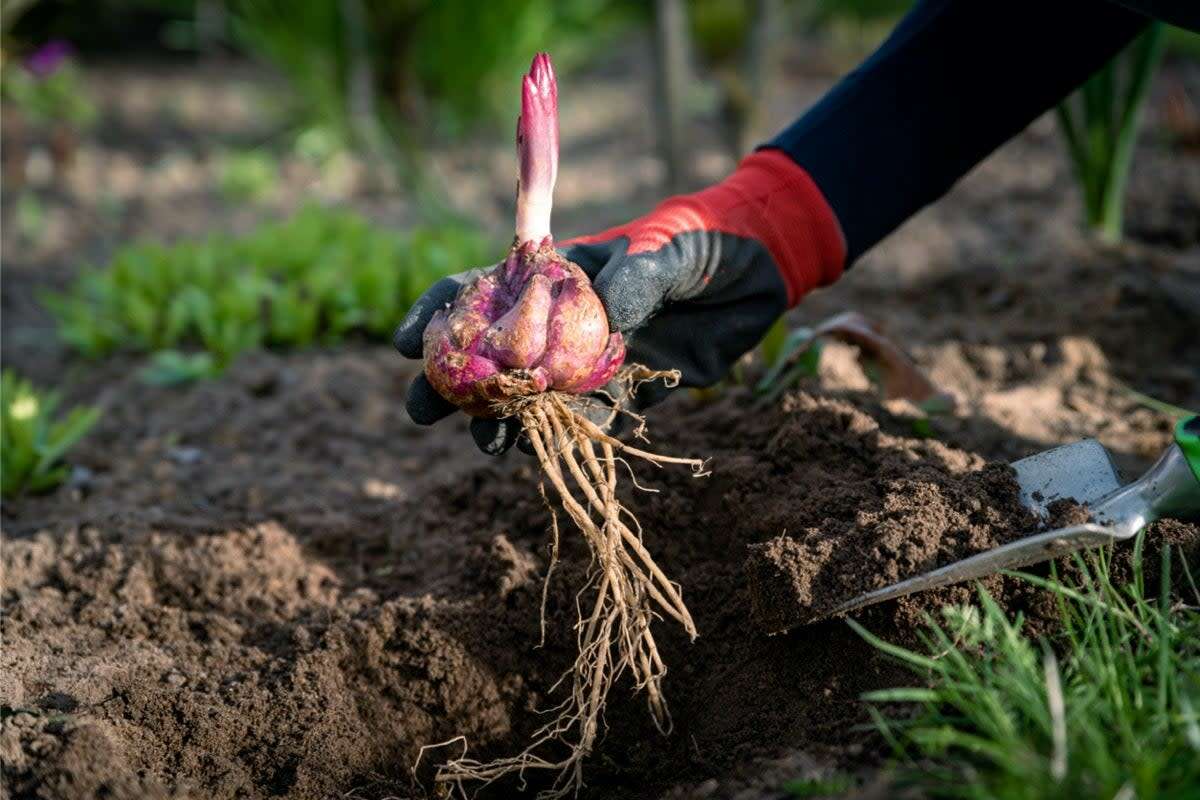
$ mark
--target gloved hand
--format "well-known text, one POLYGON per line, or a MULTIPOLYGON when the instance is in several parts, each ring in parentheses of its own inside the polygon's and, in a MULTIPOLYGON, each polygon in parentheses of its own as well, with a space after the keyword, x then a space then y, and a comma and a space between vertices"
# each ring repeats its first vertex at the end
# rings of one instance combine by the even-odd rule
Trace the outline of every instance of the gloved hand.
MULTIPOLYGON (((780 150, 763 150, 746 157, 728 179, 698 193, 669 198, 646 216, 604 232, 559 243, 565 256, 586 271, 607 311, 611 328, 623 332, 628 350, 626 361, 662 370, 678 369, 682 386, 708 386, 723 378, 735 361, 760 341, 777 318, 811 289, 831 283, 841 275, 846 245, 834 214, 806 172, 780 150)), ((434 312, 451 302, 471 272, 439 280, 417 301, 395 333, 394 344, 405 357, 421 358, 423 330, 434 312)), ((456 410, 420 375, 410 387, 406 408, 416 424, 429 425, 456 410)), ((520 431, 516 421, 474 418, 470 426, 473 437, 484 453, 499 454, 511 447, 520 431)), ((658 382, 643 384, 633 402, 640 408, 662 399, 668 391, 658 382)))

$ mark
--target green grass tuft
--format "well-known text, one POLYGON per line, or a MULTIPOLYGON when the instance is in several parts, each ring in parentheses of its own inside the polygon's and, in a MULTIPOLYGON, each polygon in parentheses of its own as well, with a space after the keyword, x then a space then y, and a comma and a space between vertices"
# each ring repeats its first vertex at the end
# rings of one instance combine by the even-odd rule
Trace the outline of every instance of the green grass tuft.
MULTIPOLYGON (((1161 590, 1147 597, 1140 558, 1142 540, 1135 549, 1134 580, 1124 587, 1111 582, 1104 554, 1092 562, 1078 557, 1079 577, 1069 582, 1024 576, 1056 596, 1062 617, 1062 634, 1052 643, 1035 640, 1022 630, 1021 617, 1011 620, 986 592, 980 591, 978 606, 948 608, 941 622, 930 621, 921 653, 895 646, 850 623, 868 641, 902 662, 928 682, 925 686, 878 691, 866 695, 876 726, 896 749, 903 782, 917 786, 923 796, 1001 800, 1080 797, 1180 800, 1200 795, 1200 610, 1172 599, 1169 589, 1171 550, 1163 549, 1161 590), (910 707, 903 719, 882 710, 896 702, 910 707)), ((1188 603, 1200 602, 1186 569, 1188 603)))
POLYGON ((385 341, 414 300, 436 279, 494 258, 497 252, 477 233, 459 224, 423 227, 400 233, 376 227, 357 215, 311 206, 284 222, 266 225, 241 238, 219 237, 169 246, 146 244, 129 246, 118 252, 107 267, 86 271, 67 292, 43 298, 57 320, 62 339, 84 356, 101 357, 118 351, 155 353, 195 348, 210 355, 212 363, 185 362, 174 356, 159 356, 152 371, 158 382, 170 383, 186 374, 204 375, 218 371, 240 352, 261 347, 296 347, 337 342, 352 334, 385 341))
POLYGON ((69 468, 61 461, 67 452, 83 437, 99 418, 99 409, 83 407, 72 409, 64 415, 57 414, 61 400, 56 392, 42 392, 10 370, 5 370, 0 378, 0 491, 6 499, 27 492, 35 493, 49 490, 62 483, 69 476, 69 468))

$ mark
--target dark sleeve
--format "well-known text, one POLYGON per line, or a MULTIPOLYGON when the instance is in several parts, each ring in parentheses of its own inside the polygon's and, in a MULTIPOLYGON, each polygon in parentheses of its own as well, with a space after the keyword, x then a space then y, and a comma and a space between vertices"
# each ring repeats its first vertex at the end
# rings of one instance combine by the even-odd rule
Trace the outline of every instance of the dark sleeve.
POLYGON ((1148 19, 1116 4, 1094 0, 921 0, 878 50, 794 123, 765 146, 784 150, 810 174, 835 212, 847 240, 847 264, 945 192, 973 166, 1072 91, 1145 28, 1148 19))

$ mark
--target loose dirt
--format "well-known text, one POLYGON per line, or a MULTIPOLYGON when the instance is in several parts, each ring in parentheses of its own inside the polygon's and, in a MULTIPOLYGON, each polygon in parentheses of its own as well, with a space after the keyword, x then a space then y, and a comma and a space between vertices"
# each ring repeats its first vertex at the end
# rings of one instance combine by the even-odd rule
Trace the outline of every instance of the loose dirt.
MULTIPOLYGON (((583 543, 565 535, 560 565, 549 585, 544 644, 539 622, 549 520, 524 458, 438 466, 384 399, 392 390, 374 352, 313 362, 265 357, 244 363, 224 382, 193 392, 150 394, 147 413, 109 419, 84 455, 97 476, 71 498, 29 500, 6 513, 4 648, 0 755, 16 796, 231 797, 426 796, 431 769, 411 770, 423 745, 466 737, 423 755, 427 767, 468 744, 480 757, 515 753, 557 695, 548 689, 573 659, 574 596, 587 564, 583 543), (283 437, 275 427, 301 408, 315 431, 341 420, 337 435, 283 437), (383 488, 397 480, 406 460, 408 473, 433 472, 420 492, 383 488), (167 416, 175 420, 170 435, 155 435, 167 416), (131 456, 101 465, 115 451, 131 456)), ((744 566, 748 554, 787 533, 826 530, 881 537, 880 558, 851 572, 866 585, 988 543, 1022 519, 1007 469, 935 440, 896 435, 844 396, 795 393, 768 407, 734 389, 713 403, 687 399, 651 419, 657 446, 670 453, 710 455, 714 474, 702 480, 668 468, 642 481, 659 493, 627 492, 644 525, 646 545, 680 583, 701 635, 695 644, 666 624, 660 631, 674 731, 666 738, 655 732, 643 699, 619 684, 607 713, 609 731, 588 769, 589 797, 645 797, 687 781, 737 774, 759 759, 802 750, 823 764, 861 765, 878 757, 878 743, 852 728, 863 720, 860 693, 910 678, 837 621, 766 638, 751 621, 752 595, 744 566)), ((872 610, 860 619, 887 638, 905 641, 924 612, 971 595, 962 586, 872 610)), ((846 562, 832 550, 810 591, 819 595, 846 562)), ((990 580, 992 591, 1034 609, 1011 582, 990 580)), ((1185 525, 1189 547, 1200 542, 1200 531, 1185 525)), ((887 426, 906 421, 874 407, 887 426)), ((504 797, 516 788, 509 782, 490 794, 504 797)))
POLYGON ((1079 503, 1070 498, 1061 498, 1049 503, 1046 509, 1047 515, 1045 526, 1048 530, 1073 526, 1087 523, 1091 521, 1091 513, 1086 506, 1079 503))
POLYGON ((954 475, 944 464, 907 448, 902 440, 879 433, 870 452, 852 455, 860 460, 859 478, 848 493, 844 483, 819 488, 810 496, 815 509, 855 508, 852 519, 827 517, 805 521, 805 527, 748 547, 746 565, 754 617, 770 633, 813 620, 853 597, 936 568, 1005 543, 1034 529, 1038 520, 1019 503, 1019 489, 1009 466, 995 463, 964 475, 954 475))

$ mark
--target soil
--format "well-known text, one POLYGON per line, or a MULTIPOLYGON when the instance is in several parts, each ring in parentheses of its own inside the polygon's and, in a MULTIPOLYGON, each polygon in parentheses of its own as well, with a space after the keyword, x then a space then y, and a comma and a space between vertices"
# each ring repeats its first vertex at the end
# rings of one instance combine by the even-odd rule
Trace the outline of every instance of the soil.
POLYGON ((1059 498, 1046 506, 1047 518, 1045 524, 1046 530, 1051 530, 1084 524, 1092 521, 1091 511, 1084 505, 1069 498, 1059 498))
MULTIPOLYGON (((420 430, 403 415, 403 392, 414 371, 383 344, 242 357, 221 379, 185 388, 150 388, 136 378, 140 358, 89 364, 70 358, 51 337, 36 292, 66 280, 84 259, 109 251, 115 233, 82 225, 38 251, 5 236, 4 362, 105 410, 97 429, 70 455, 76 473, 59 491, 5 503, 0 668, 0 795, 25 798, 434 797, 433 766, 466 745, 481 758, 515 754, 558 696, 550 689, 574 656, 575 593, 586 571, 585 547, 565 529, 541 624, 549 522, 532 460, 515 453, 494 461, 472 449, 462 418, 420 430)), ((606 736, 587 764, 585 797, 777 797, 784 781, 844 771, 877 785, 884 745, 864 731, 861 692, 915 680, 835 619, 767 637, 755 621, 748 558, 798 543, 815 574, 804 589, 817 605, 842 574, 856 586, 875 585, 1008 538, 1028 525, 1004 462, 1083 436, 1097 437, 1131 478, 1170 442, 1172 418, 1140 395, 1187 407, 1200 407, 1200 353, 1196 318, 1174 289, 1195 263, 1194 222, 1171 209, 1195 208, 1200 156, 1149 140, 1138 153, 1130 211, 1136 231, 1138 192, 1165 189, 1189 199, 1156 206, 1144 224, 1155 240, 1106 248, 1078 234, 1069 168, 1049 121, 1043 119, 856 266, 837 286, 808 298, 792 319, 805 325, 850 307, 879 320, 941 387, 959 396, 958 410, 916 424, 920 411, 878 399, 851 346, 828 343, 818 374, 768 406, 737 386, 711 394, 679 394, 648 417, 655 452, 710 458, 711 477, 695 480, 686 469, 638 472, 651 494, 624 487, 657 562, 680 584, 701 636, 694 643, 665 621, 660 627, 674 731, 657 733, 643 699, 620 683, 609 701, 606 736)), ((131 179, 122 231, 214 229, 263 211, 227 208, 190 184, 184 206, 165 167, 159 183, 131 179)), ((973 597, 971 587, 951 587, 868 610, 856 618, 885 639, 910 644, 926 613, 973 597)), ((660 191, 643 177, 613 174, 598 190, 582 178, 562 202, 567 216, 592 229, 632 211, 596 209, 632 184, 647 203, 660 191)), ((993 577, 983 584, 1038 632, 1053 634, 1054 604, 1018 580, 993 577)), ((582 173, 598 162, 638 172, 619 119, 571 163, 582 173)), ((45 195, 50 219, 103 220, 98 201, 67 186, 45 195)), ((1200 526, 1167 519, 1148 531, 1149 552, 1167 542, 1200 564, 1200 526)), ((788 114, 830 82, 826 75, 786 81, 788 114)), ((624 92, 632 74, 615 67, 589 81, 600 98, 624 92)), ((81 161, 103 167, 119 141, 85 143, 81 161)), ((1167 76, 1194 87, 1197 70, 1175 66, 1167 76)), ((509 797, 520 786, 490 786, 481 797, 509 797)), ((372 209, 380 201, 352 195, 340 199, 372 209)))
MULTIPOLYGON (((261 357, 242 361, 225 381, 190 391, 146 390, 142 406, 108 416, 79 458, 94 477, 62 495, 30 499, 6 511, 3 725, 0 750, 15 795, 81 798, 107 789, 113 796, 324 797, 352 790, 360 797, 423 796, 432 771, 410 772, 423 746, 461 736, 481 756, 514 753, 555 696, 548 688, 572 660, 574 593, 584 578, 586 550, 568 535, 549 589, 544 646, 539 624, 548 522, 529 459, 456 464, 404 421, 382 352, 364 352, 335 359, 261 357), (297 435, 287 435, 298 415, 308 422, 297 435)), ((938 441, 888 434, 874 416, 831 388, 824 397, 800 391, 747 415, 754 398, 737 389, 712 402, 685 400, 651 419, 657 450, 712 457, 712 476, 695 480, 684 470, 641 477, 655 495, 628 489, 651 551, 682 588, 701 635, 695 644, 665 623, 660 639, 670 671, 665 683, 676 729, 665 739, 655 731, 643 702, 620 684, 608 710, 609 733, 588 774, 590 796, 638 797, 666 790, 683 778, 731 775, 757 759, 800 750, 828 764, 858 765, 878 757, 880 745, 852 727, 863 721, 862 692, 912 679, 837 621, 766 639, 749 623, 753 594, 743 566, 747 554, 789 531, 875 532, 888 543, 854 578, 872 586, 1027 528, 1008 468, 938 441)), ((906 642, 922 614, 971 595, 957 587, 872 609, 859 617, 872 631, 906 642)), ((1032 614, 1036 608, 1020 586, 993 578, 986 585, 1032 614)), ((845 563, 834 549, 813 591, 822 590, 845 563)), ((1200 549, 1200 528, 1180 525, 1179 543, 1200 549)), ((876 408, 886 426, 905 422, 876 408)))
MULTIPOLYGON (((1010 466, 995 463, 957 476, 943 461, 911 450, 903 440, 880 433, 861 452, 849 452, 856 466, 826 475, 837 483, 807 487, 814 514, 799 528, 747 548, 746 567, 754 616, 769 634, 812 621, 854 597, 1011 541, 1036 528, 1037 518, 1021 505, 1018 486, 1010 466), (856 476, 848 492, 845 474, 856 476), (854 514, 842 516, 849 507, 854 514)), ((819 463, 828 464, 822 452, 819 463)))
MULTIPOLYGON (((965 461, 960 453, 948 459, 945 446, 914 448, 912 441, 877 431, 860 441, 866 446, 846 448, 844 442, 821 446, 835 428, 821 426, 807 434, 813 438, 796 449, 827 470, 823 480, 805 474, 799 482, 807 488, 811 513, 794 529, 747 548, 746 569, 753 617, 770 634, 820 619, 842 603, 866 593, 996 547, 1036 531, 1056 529, 1091 521, 1089 508, 1067 497, 1049 503, 1042 518, 1023 505, 1014 471, 1008 464, 965 461), (855 477, 851 488, 847 488, 846 475, 855 477)), ((815 412, 820 402, 802 395, 790 401, 815 412)))

